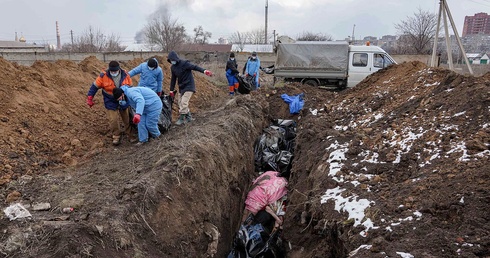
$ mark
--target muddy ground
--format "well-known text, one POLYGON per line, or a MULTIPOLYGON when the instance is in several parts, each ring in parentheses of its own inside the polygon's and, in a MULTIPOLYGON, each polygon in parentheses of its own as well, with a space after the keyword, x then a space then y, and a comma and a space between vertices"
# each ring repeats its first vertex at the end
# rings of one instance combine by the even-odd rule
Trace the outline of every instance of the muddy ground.
MULTIPOLYGON (((125 140, 119 147, 112 146, 100 92, 96 95, 94 108, 88 108, 85 103, 86 93, 94 79, 108 64, 91 57, 78 64, 61 60, 55 63, 37 62, 29 68, 0 59, 0 67, 3 72, 0 87, 1 110, 0 115, 0 188, 4 198, 3 208, 20 203, 30 211, 31 217, 11 221, 1 212, 0 217, 0 253, 6 257, 224 257, 230 249, 232 237, 238 227, 250 183, 258 175, 254 171, 253 142, 274 119, 294 119, 297 123, 297 134, 283 235, 287 241, 288 257, 490 257, 489 191, 490 123, 490 73, 480 77, 464 76, 440 68, 429 68, 418 62, 402 63, 377 72, 352 89, 336 92, 297 85, 273 86, 266 74, 260 91, 229 98, 225 82, 196 73, 197 92, 190 103, 195 121, 184 126, 173 126, 162 138, 137 148, 125 140), (290 115, 288 106, 281 98, 281 94, 295 95, 304 92, 305 105, 300 114, 290 115), (51 207, 41 211, 33 210, 38 203, 49 203, 51 207), (61 213, 60 208, 74 207, 72 213, 61 213)), ((165 74, 164 89, 169 85, 169 66, 160 55, 159 60, 165 74)), ((122 63, 122 68, 129 70, 144 60, 122 63)), ((224 64, 213 73, 224 73, 224 64)))

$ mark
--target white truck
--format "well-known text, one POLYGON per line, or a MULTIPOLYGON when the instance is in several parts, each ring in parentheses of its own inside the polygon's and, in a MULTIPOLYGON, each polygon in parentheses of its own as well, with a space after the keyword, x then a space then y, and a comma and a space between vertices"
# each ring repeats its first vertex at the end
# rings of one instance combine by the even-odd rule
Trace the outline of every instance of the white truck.
POLYGON ((347 87, 353 87, 369 75, 392 64, 396 64, 393 58, 381 48, 376 46, 364 45, 363 46, 351 45, 344 41, 340 42, 336 41, 300 41, 292 43, 276 43, 276 59, 274 67, 274 80, 283 79, 287 82, 298 82, 305 84, 327 88, 339 89, 343 89, 347 87))

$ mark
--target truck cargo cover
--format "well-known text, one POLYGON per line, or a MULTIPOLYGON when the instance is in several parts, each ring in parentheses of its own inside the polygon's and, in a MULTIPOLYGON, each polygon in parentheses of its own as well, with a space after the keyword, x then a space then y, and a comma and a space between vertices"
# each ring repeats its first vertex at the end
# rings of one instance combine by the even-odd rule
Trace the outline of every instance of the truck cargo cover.
POLYGON ((347 42, 313 42, 282 43, 277 45, 277 55, 275 69, 316 69, 336 71, 346 71, 348 64, 348 56, 349 46, 347 42))

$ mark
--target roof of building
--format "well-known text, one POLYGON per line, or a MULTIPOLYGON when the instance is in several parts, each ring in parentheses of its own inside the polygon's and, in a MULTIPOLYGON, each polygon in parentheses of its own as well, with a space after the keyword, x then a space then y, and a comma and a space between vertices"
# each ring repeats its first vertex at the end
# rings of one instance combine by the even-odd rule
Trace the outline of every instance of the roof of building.
POLYGON ((177 51, 195 51, 214 52, 230 52, 232 48, 232 44, 184 44, 174 50, 177 51))
MULTIPOLYGON (((184 44, 174 49, 176 51, 192 51, 213 52, 230 52, 232 48, 232 44, 184 44)), ((158 46, 154 45, 143 44, 139 44, 135 43, 127 46, 124 51, 159 51, 162 49, 158 46)))
POLYGON ((467 58, 474 59, 487 59, 489 58, 487 54, 486 56, 486 53, 466 53, 467 58))
POLYGON ((24 48, 44 48, 44 46, 40 45, 31 44, 23 42, 11 41, 1 41, 0 39, 0 48, 19 48, 17 49, 24 48))
POLYGON ((160 51, 161 48, 155 45, 152 46, 152 45, 137 43, 132 43, 134 44, 130 44, 123 50, 126 51, 160 51))
POLYGON ((272 53, 273 51, 273 45, 269 44, 244 44, 242 49, 240 44, 234 44, 232 45, 232 49, 233 51, 244 52, 250 52, 250 53, 254 51, 257 52, 263 52, 272 53))

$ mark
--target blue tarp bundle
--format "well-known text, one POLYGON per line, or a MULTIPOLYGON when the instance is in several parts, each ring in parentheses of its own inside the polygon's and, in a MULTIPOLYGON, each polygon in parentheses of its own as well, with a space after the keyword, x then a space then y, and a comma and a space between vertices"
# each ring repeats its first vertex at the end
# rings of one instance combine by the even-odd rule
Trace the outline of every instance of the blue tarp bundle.
POLYGON ((289 107, 291 115, 292 114, 298 114, 301 109, 303 108, 304 104, 304 99, 303 101, 304 93, 301 93, 301 94, 290 96, 286 94, 282 94, 281 97, 286 103, 289 103, 289 107))

